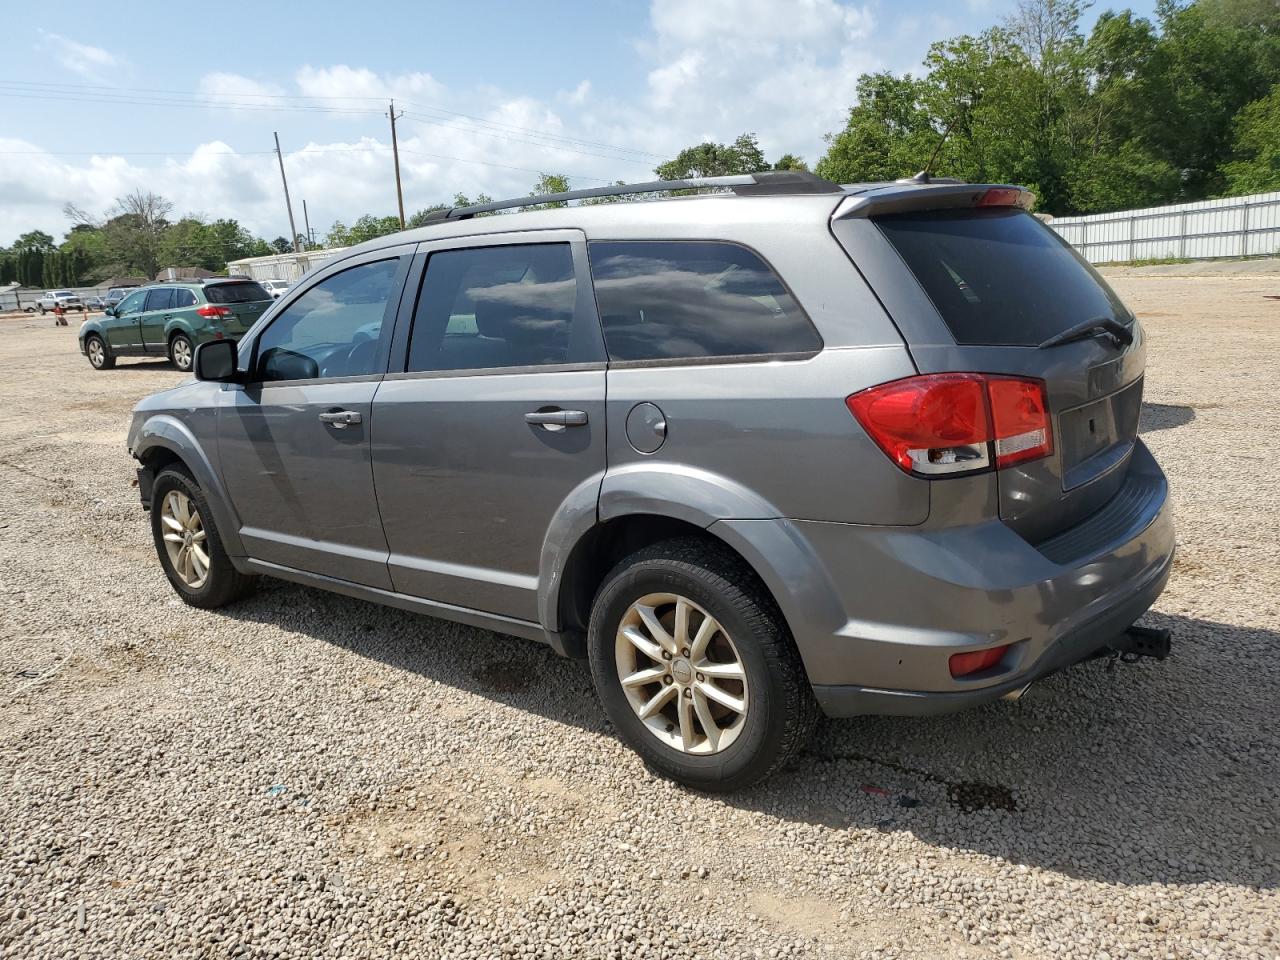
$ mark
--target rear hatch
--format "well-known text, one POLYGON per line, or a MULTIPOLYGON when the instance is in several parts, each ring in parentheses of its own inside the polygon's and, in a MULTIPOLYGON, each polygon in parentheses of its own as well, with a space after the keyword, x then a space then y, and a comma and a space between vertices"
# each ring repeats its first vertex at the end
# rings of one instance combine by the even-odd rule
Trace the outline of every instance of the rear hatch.
POLYGON ((211 304, 225 308, 231 312, 222 316, 222 327, 227 333, 237 337, 244 334, 274 301, 270 294, 255 280, 229 280, 216 283, 206 283, 203 289, 206 299, 211 304))
MULTIPOLYGON (((1030 199, 1024 192, 1009 205, 983 205, 984 189, 978 187, 966 205, 919 209, 901 202, 863 219, 889 244, 875 288, 910 285, 903 277, 894 282, 887 267, 906 268, 918 287, 884 297, 921 374, 972 372, 1041 380, 1052 434, 1052 453, 999 469, 996 473, 1000 518, 1034 544, 1075 525, 1107 504, 1123 485, 1137 434, 1142 395, 1145 349, 1139 324, 1103 279, 1065 242, 1018 205, 1030 199)), ((998 200, 1008 200, 1013 190, 991 190, 998 200)))

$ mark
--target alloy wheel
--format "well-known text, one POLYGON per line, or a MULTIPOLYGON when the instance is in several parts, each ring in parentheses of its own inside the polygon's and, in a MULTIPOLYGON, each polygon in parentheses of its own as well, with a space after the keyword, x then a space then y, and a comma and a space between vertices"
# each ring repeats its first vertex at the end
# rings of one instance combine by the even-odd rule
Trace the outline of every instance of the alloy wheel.
POLYGON ((615 639, 615 657, 618 676, 628 703, 649 732, 666 745, 686 754, 713 755, 729 747, 742 731, 750 704, 745 666, 733 642, 721 624, 699 605, 678 594, 654 593, 634 601, 621 618, 615 639))
POLYGON ((209 574, 210 561, 206 548, 206 532, 200 515, 192 499, 180 490, 171 490, 165 495, 161 510, 161 522, 165 546, 172 568, 181 581, 190 589, 197 590, 204 586, 209 574))
POLYGON ((184 371, 191 368, 193 352, 190 342, 184 337, 179 336, 174 339, 172 347, 173 361, 177 368, 184 371))
POLYGON ((86 345, 89 360, 92 366, 96 368, 101 368, 105 360, 105 351, 101 341, 95 337, 89 339, 86 345))

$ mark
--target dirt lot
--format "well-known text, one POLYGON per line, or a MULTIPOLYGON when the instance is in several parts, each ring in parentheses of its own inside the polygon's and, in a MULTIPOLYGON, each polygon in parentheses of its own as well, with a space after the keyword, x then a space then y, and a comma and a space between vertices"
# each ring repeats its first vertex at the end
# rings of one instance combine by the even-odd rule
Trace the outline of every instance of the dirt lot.
POLYGON ((28 317, 0 322, 0 927, 0 956, 580 957, 1280 957, 1280 432, 1280 282, 1275 278, 1139 278, 1116 281, 1146 323, 1151 345, 1144 432, 1172 479, 1181 548, 1174 580, 1148 621, 1175 630, 1175 659, 1107 672, 1099 661, 1043 682, 1022 700, 943 719, 869 719, 825 723, 807 756, 775 781, 731 799, 694 795, 651 777, 603 724, 585 665, 559 660, 542 647, 274 582, 239 607, 208 614, 181 606, 158 570, 124 445, 129 410, 138 397, 180 381, 165 363, 133 362, 96 374, 76 351, 75 330, 28 317))

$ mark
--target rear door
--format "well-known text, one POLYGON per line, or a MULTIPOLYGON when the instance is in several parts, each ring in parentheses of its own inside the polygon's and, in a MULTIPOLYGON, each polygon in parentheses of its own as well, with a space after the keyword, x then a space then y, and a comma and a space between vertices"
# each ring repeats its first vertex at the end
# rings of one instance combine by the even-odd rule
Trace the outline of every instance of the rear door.
POLYGON ((836 225, 836 234, 851 252, 903 331, 920 373, 964 371, 1034 378, 1044 381, 1053 427, 1053 455, 1000 470, 997 475, 1000 518, 1035 543, 1083 520, 1108 502, 1123 484, 1138 428, 1145 354, 1141 328, 1110 287, 1067 243, 1017 206, 899 212, 836 225), (1133 332, 1130 344, 1100 334, 1042 349, 1039 344, 1074 326, 1089 320, 1117 320, 1133 332), (877 252, 872 231, 883 245, 877 252))
POLYGON ((373 402, 374 477, 390 554, 389 570, 397 592, 537 623, 537 587, 541 549, 553 519, 565 504, 585 505, 594 512, 605 464, 605 367, 603 346, 587 271, 584 235, 576 230, 556 230, 423 243, 427 259, 410 330, 397 331, 391 370, 373 402))

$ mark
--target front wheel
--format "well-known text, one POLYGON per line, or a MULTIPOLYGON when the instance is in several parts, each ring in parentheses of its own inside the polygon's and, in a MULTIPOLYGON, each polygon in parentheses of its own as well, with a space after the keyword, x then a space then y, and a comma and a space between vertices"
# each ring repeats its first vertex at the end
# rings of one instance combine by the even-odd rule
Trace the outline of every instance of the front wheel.
POLYGON ((185 372, 190 371, 192 367, 194 350, 191 341, 185 334, 180 333, 174 335, 170 342, 169 357, 174 366, 180 371, 185 372))
POLYGON ((161 470, 153 485, 151 516, 153 537, 161 565, 169 581, 182 600, 192 606, 209 609, 224 606, 242 597, 253 587, 253 578, 236 570, 223 547, 204 493, 189 472, 182 466, 174 465, 161 470))
POLYGON ((654 545, 623 560, 609 573, 594 602, 587 640, 594 682, 603 705, 621 737, 658 773, 699 790, 735 791, 765 778, 785 764, 809 740, 818 710, 789 630, 767 591, 744 561, 712 542, 683 538, 654 545))
POLYGON ((86 354, 91 365, 96 370, 110 369, 115 366, 115 358, 108 354, 104 343, 101 338, 96 335, 89 335, 85 341, 86 354))

